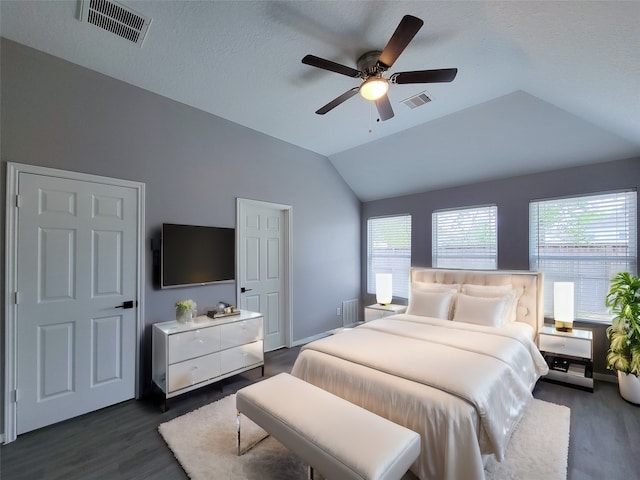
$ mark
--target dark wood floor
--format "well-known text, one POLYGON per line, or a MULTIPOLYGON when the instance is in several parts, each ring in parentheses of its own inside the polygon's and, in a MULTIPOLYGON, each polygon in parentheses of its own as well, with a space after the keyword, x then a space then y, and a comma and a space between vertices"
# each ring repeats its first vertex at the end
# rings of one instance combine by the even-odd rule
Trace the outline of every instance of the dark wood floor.
MULTIPOLYGON (((223 389, 213 386, 185 395, 173 400, 168 411, 162 413, 158 404, 151 401, 130 401, 29 433, 22 435, 13 443, 0 447, 0 480, 146 479, 163 480, 188 479, 157 431, 159 424, 219 399, 261 378, 259 368, 223 381, 223 389)), ((622 400, 615 384, 597 381, 594 393, 587 392, 540 381, 533 394, 536 398, 571 407, 571 433, 569 457, 569 480, 595 479, 624 480, 640 478, 640 409, 622 400)), ((266 354, 265 377, 289 370, 298 354, 298 348, 274 351, 266 354)))

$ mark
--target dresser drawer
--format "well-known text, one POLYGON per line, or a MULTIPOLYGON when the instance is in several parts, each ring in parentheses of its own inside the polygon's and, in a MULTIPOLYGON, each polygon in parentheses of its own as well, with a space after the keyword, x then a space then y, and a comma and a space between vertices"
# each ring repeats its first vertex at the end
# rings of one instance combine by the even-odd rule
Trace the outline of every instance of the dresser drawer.
POLYGON ((263 325, 262 318, 255 318, 221 325, 222 332, 221 337, 221 349, 225 349, 241 345, 263 339, 263 325))
POLYGON ((592 355, 591 350, 591 341, 587 339, 575 338, 556 335, 549 335, 541 333, 539 337, 539 347, 541 351, 578 357, 591 359, 592 355))
POLYGON ((198 357, 219 351, 221 342, 221 333, 220 326, 214 326, 170 335, 168 341, 169 345, 168 362, 170 364, 177 363, 189 359, 198 357))
POLYGON ((221 355, 218 351, 217 353, 212 354, 178 363, 169 366, 167 376, 167 383, 168 393, 220 376, 221 368, 221 355))
POLYGON ((263 341, 257 341, 255 342, 229 349, 221 352, 221 370, 225 373, 230 372, 263 362, 264 355, 263 350, 263 341))

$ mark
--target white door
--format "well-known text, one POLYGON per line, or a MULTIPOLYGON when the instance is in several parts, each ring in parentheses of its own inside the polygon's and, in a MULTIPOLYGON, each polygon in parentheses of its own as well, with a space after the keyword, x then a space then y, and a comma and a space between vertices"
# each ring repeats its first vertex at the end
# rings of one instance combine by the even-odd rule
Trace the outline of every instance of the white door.
POLYGON ((289 251, 289 243, 288 230, 290 207, 242 199, 238 199, 238 273, 239 304, 241 309, 259 312, 264 316, 264 347, 266 352, 285 346, 287 341, 287 328, 289 321, 289 293, 288 289, 289 251))
POLYGON ((138 246, 138 206, 136 189, 37 174, 20 172, 18 177, 17 242, 16 403, 17 435, 135 397, 137 326, 136 322, 138 246))

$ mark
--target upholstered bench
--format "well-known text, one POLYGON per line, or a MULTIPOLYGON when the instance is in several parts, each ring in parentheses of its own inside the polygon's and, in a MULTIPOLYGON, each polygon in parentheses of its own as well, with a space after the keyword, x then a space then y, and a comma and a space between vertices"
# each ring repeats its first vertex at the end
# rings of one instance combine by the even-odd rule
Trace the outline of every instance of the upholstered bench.
POLYGON ((236 395, 236 405, 238 412, 238 455, 241 455, 241 414, 245 415, 304 461, 309 467, 309 475, 312 479, 314 469, 330 480, 355 479, 380 480, 398 480, 404 475, 419 455, 420 447, 420 436, 415 432, 394 423, 298 378, 283 373, 239 390, 236 395))

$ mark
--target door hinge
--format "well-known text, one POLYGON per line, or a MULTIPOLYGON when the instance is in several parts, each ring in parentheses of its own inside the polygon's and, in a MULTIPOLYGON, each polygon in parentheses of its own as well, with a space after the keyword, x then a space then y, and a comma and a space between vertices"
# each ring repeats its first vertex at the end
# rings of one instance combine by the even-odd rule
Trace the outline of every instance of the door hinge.
POLYGON ((19 293, 20 292, 16 291, 14 293, 14 304, 17 305, 19 304, 19 293))
POLYGON ((15 389, 11 392, 11 400, 13 403, 17 403, 18 401, 18 391, 19 390, 15 389))
POLYGON ((22 206, 21 197, 19 194, 16 194, 15 203, 15 207, 20 208, 22 206))

